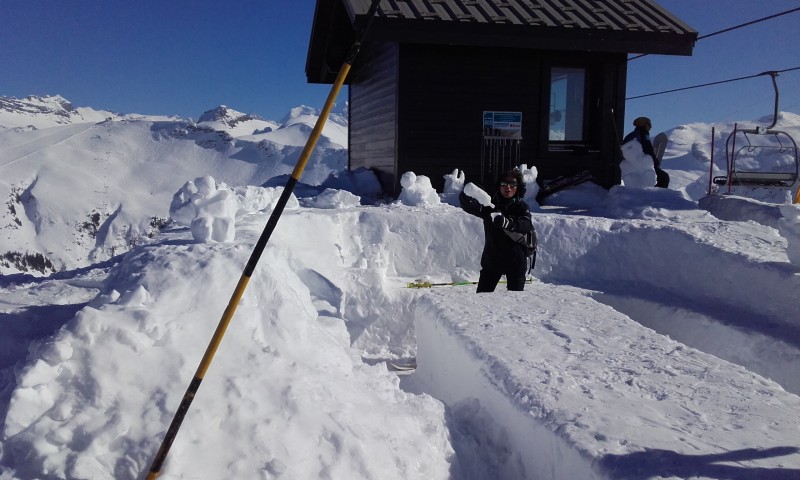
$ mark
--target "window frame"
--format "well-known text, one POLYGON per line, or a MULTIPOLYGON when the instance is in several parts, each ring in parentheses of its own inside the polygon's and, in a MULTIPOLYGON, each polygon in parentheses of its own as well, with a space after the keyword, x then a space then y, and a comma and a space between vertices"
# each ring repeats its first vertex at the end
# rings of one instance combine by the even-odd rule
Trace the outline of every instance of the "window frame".
POLYGON ((546 151, 552 152, 565 151, 587 151, 592 149, 594 135, 589 129, 592 119, 593 109, 591 104, 594 100, 592 94, 596 89, 597 76, 595 72, 595 65, 591 62, 551 62, 543 70, 544 75, 543 102, 544 111, 542 117, 545 122, 543 141, 546 151), (553 75, 558 69, 571 70, 582 70, 584 74, 583 81, 583 97, 581 131, 581 139, 555 140, 550 138, 550 117, 552 97, 553 75))

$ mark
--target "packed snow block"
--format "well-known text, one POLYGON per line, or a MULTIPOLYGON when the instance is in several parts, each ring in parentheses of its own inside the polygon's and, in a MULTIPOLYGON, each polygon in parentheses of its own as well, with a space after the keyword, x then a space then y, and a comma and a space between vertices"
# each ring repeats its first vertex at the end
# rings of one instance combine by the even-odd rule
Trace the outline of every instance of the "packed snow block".
POLYGON ((491 201, 491 195, 486 192, 476 185, 470 181, 464 188, 464 193, 468 196, 478 201, 481 205, 490 207, 494 209, 494 205, 491 201))
POLYGON ((591 292, 573 287, 535 283, 522 292, 475 293, 469 289, 451 289, 427 292, 416 299, 411 309, 418 343, 417 370, 413 378, 417 388, 443 401, 448 408, 459 463, 467 460, 484 471, 475 478, 595 479, 648 478, 770 478, 780 472, 793 479, 800 474, 800 455, 796 446, 800 424, 800 398, 783 390, 779 385, 742 368, 662 336, 590 297, 591 292), (736 461, 735 465, 714 462, 736 461))

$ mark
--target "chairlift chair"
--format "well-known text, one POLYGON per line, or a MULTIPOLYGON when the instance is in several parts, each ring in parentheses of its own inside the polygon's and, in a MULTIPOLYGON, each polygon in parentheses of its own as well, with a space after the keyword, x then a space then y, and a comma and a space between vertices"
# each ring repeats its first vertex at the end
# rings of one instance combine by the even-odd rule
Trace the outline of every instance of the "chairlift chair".
POLYGON ((777 72, 763 72, 771 76, 775 93, 775 102, 773 120, 771 124, 767 127, 758 126, 751 129, 740 129, 735 125, 734 130, 727 138, 726 145, 727 175, 714 177, 713 182, 718 185, 725 185, 732 186, 736 185, 749 186, 790 188, 797 182, 800 171, 800 163, 797 144, 789 134, 783 131, 773 129, 777 122, 778 110, 778 91, 776 79, 777 72), (748 169, 740 166, 743 153, 753 153, 759 151, 773 151, 777 154, 788 153, 793 159, 793 165, 787 168, 783 168, 779 171, 772 170, 768 171, 748 169), (736 144, 740 136, 745 144, 737 149, 736 144), (764 139, 768 137, 772 137, 772 143, 767 143, 764 139))
POLYGON ((726 142, 726 155, 728 170, 727 175, 714 177, 713 182, 718 185, 733 185, 790 188, 796 184, 800 170, 800 163, 797 144, 789 134, 783 131, 758 127, 754 129, 739 129, 735 127, 726 142), (742 153, 754 153, 759 151, 773 151, 778 154, 787 153, 793 158, 792 165, 781 171, 768 171, 741 167, 742 153), (737 135, 744 138, 745 144, 737 149, 736 144, 737 135), (765 144, 763 138, 767 136, 772 136, 773 144, 765 144), (758 139, 760 143, 754 143, 754 138, 758 139))

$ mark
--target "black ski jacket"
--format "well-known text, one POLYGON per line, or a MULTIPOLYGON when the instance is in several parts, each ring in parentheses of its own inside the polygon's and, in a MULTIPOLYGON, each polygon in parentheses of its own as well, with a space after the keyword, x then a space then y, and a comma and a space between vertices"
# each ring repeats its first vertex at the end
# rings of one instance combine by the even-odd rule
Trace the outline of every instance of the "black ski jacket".
POLYGON ((484 223, 485 243, 481 259, 481 267, 503 273, 511 273, 527 270, 527 257, 524 245, 515 241, 505 233, 503 229, 494 224, 490 213, 499 212, 510 220, 507 230, 523 234, 533 231, 530 210, 526 202, 517 196, 507 200, 498 193, 493 196, 492 201, 494 208, 484 206, 476 200, 462 192, 459 196, 461 207, 464 211, 483 219, 484 223))

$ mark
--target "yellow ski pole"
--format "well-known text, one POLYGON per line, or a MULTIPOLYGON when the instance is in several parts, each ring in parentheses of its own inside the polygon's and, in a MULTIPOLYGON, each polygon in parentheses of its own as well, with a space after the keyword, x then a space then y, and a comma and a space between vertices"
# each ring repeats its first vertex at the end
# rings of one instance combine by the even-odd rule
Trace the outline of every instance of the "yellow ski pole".
POLYGON ((300 178, 320 135, 338 94, 360 49, 361 44, 376 12, 380 0, 372 0, 366 18, 367 24, 358 40, 353 44, 337 76, 318 119, 291 175, 248 261, 192 380, 189 385, 152 463, 146 479, 151 480, 158 478, 165 459, 204 377, 219 346, 226 330, 242 297, 250 278, 287 203, 293 190, 300 178))

